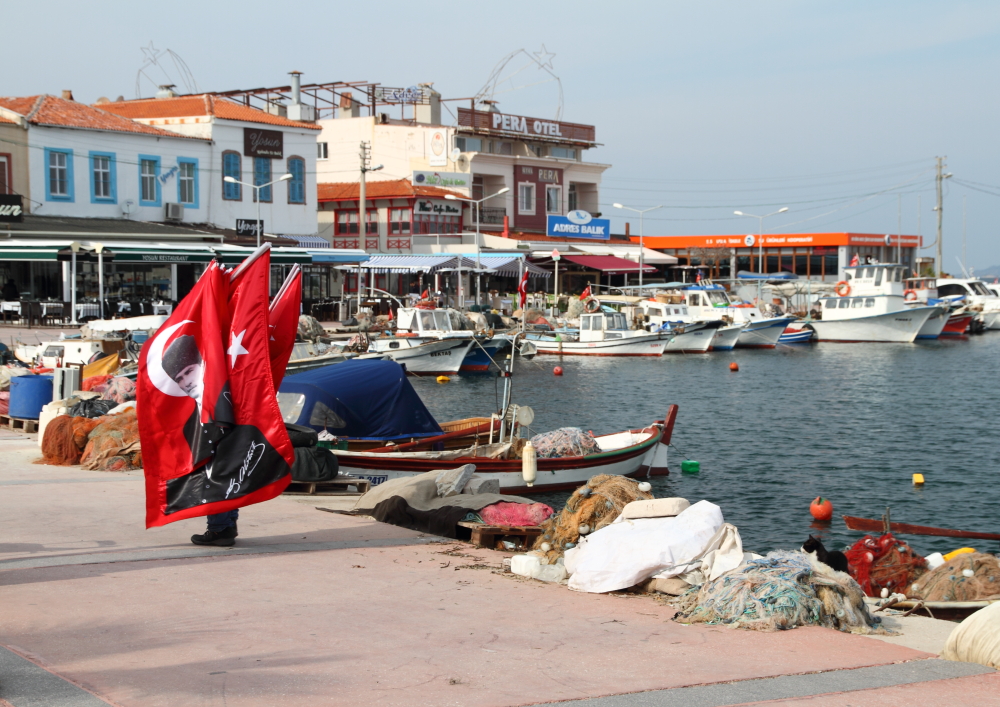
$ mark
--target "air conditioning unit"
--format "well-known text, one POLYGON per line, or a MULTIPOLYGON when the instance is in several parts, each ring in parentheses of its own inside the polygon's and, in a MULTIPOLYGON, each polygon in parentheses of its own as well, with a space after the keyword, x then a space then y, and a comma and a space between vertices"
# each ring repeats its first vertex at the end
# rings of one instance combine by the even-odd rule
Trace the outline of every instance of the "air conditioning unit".
POLYGON ((184 216, 184 205, 176 203, 165 203, 165 220, 170 221, 182 221, 184 216))

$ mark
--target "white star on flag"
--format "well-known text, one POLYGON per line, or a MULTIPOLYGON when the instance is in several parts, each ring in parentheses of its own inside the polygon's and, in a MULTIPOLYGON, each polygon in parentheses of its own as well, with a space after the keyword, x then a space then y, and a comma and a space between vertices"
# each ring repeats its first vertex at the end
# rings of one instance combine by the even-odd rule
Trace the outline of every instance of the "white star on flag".
POLYGON ((233 334, 231 338, 231 344, 226 353, 231 356, 231 369, 233 369, 238 356, 249 353, 249 351, 243 347, 242 342, 244 336, 247 330, 245 329, 238 334, 233 334))

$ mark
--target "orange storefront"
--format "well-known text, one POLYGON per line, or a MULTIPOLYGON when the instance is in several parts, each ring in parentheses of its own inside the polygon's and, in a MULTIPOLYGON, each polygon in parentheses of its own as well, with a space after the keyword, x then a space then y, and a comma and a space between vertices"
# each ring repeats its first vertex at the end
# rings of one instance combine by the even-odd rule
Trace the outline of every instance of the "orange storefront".
MULTIPOLYGON (((802 277, 830 280, 840 279, 842 270, 856 254, 861 262, 899 262, 912 268, 916 261, 917 248, 921 245, 921 237, 912 235, 888 236, 890 245, 886 245, 886 234, 838 233, 764 234, 763 241, 764 272, 773 273, 783 271, 792 272, 802 277)), ((714 277, 728 277, 735 264, 735 271, 760 272, 761 238, 755 234, 746 235, 648 236, 643 239, 644 246, 679 258, 679 265, 703 266, 714 277)), ((631 237, 632 241, 638 243, 640 238, 631 237)))

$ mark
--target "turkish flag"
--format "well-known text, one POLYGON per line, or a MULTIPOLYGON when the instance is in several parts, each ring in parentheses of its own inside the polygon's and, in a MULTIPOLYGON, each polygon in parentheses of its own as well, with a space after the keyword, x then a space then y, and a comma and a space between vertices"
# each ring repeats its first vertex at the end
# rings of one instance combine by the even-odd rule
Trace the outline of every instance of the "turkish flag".
POLYGON ((850 262, 849 267, 854 267, 859 265, 859 258, 858 254, 855 254, 852 258, 850 262))
POLYGON ((430 290, 426 289, 422 292, 421 297, 421 299, 427 299, 429 296, 429 291, 430 290))
POLYGON ((587 298, 591 297, 591 288, 589 283, 581 294, 579 299, 582 301, 587 299, 587 298))
POLYGON ((270 333, 268 345, 272 381, 275 391, 279 388, 293 349, 297 332, 301 307, 301 271, 296 264, 292 269, 281 288, 270 304, 269 317, 269 325, 270 333))
POLYGON ((143 441, 143 458, 146 487, 146 526, 151 527, 217 511, 203 506, 184 508, 177 505, 177 488, 212 457, 216 447, 235 423, 221 333, 229 327, 227 300, 229 275, 213 262, 187 295, 141 351, 137 381, 137 411, 140 436, 143 441))
POLYGON ((519 296, 519 305, 521 309, 525 308, 527 293, 528 273, 527 269, 523 274, 517 289, 519 296))

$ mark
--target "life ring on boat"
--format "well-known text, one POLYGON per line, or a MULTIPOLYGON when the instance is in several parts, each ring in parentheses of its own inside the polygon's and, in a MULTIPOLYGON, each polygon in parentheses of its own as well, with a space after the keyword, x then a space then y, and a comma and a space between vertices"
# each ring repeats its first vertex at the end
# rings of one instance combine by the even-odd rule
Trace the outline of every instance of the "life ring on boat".
POLYGON ((428 310, 433 310, 437 308, 437 306, 435 302, 428 300, 424 300, 417 302, 414 306, 415 309, 428 310))
POLYGON ((903 294, 904 296, 904 300, 908 302, 916 301, 918 296, 916 291, 913 289, 906 289, 903 294))
POLYGON ((584 306, 586 313, 597 313, 600 309, 600 302, 596 298, 590 297, 585 301, 584 306))
POLYGON ((850 284, 846 281, 838 281, 835 286, 835 291, 838 296, 842 297, 846 297, 851 293, 851 289, 850 284))

